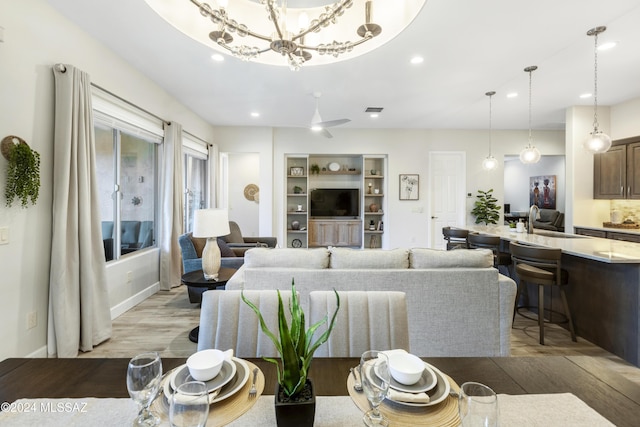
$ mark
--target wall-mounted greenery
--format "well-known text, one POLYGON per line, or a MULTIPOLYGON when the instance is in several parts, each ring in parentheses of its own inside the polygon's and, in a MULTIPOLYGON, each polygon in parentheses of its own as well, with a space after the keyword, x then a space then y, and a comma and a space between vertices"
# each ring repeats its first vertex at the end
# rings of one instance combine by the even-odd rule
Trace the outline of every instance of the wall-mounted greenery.
POLYGON ((31 149, 27 143, 19 137, 13 136, 8 136, 2 140, 2 154, 8 159, 7 176, 5 190, 6 205, 11 207, 15 199, 19 200, 23 208, 27 207, 28 203, 35 204, 39 196, 40 180, 40 157, 39 153, 31 149))

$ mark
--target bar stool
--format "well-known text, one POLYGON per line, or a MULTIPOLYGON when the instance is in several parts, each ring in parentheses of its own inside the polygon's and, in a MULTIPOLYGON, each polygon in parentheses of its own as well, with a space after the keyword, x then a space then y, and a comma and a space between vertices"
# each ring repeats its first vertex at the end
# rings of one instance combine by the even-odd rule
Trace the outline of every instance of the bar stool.
POLYGON ((471 232, 467 236, 468 246, 471 249, 492 249, 494 256, 494 267, 500 270, 500 266, 505 267, 508 276, 510 276, 509 266, 512 264, 511 254, 500 251, 500 246, 501 240, 499 236, 494 236, 471 232))
POLYGON ((447 243, 447 250, 460 249, 468 249, 468 244, 467 237, 469 233, 468 230, 463 229, 453 228, 448 226, 442 228, 443 236, 447 243))
POLYGON ((534 320, 536 319, 523 314, 517 311, 522 308, 531 308, 524 306, 517 306, 518 300, 523 291, 523 283, 538 284, 538 317, 540 344, 544 346, 544 323, 568 323, 572 341, 577 341, 570 311, 568 305, 566 295, 563 287, 568 283, 568 272, 561 268, 561 249, 546 248, 523 245, 516 242, 510 242, 510 251, 515 268, 516 274, 520 282, 516 298, 516 307, 514 311, 514 317, 516 312, 524 317, 534 320), (564 314, 552 310, 552 306, 547 310, 550 316, 547 322, 544 317, 544 286, 558 286, 564 308, 564 314), (554 313, 563 316, 563 321, 551 321, 554 313))

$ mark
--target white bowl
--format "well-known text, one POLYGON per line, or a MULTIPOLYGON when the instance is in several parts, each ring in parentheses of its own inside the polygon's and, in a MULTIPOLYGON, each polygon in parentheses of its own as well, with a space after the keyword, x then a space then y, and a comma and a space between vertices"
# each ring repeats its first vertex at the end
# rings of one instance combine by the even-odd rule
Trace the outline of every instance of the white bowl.
POLYGON ((405 385, 412 385, 418 382, 422 376, 425 368, 424 362, 417 356, 407 353, 397 353, 389 356, 389 366, 392 377, 398 382, 405 385))
POLYGON ((188 358, 186 363, 190 374, 192 378, 198 381, 208 381, 216 377, 221 370, 225 357, 225 352, 215 349, 207 349, 195 353, 188 358))

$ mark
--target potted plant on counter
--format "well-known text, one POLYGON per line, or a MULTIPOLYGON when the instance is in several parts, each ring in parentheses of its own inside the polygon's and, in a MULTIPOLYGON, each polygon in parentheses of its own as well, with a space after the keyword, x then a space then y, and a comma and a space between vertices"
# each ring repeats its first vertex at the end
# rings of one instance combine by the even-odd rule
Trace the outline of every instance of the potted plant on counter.
POLYGON ((497 224, 499 219, 499 211, 500 207, 495 203, 498 201, 492 194, 494 189, 490 189, 487 191, 478 190, 477 199, 474 204, 474 207, 470 213, 476 217, 475 223, 478 224, 483 223, 487 225, 492 224, 497 224))
POLYGON ((313 341, 313 335, 320 326, 328 322, 328 315, 305 330, 305 315, 299 304, 299 298, 296 293, 294 281, 292 281, 292 295, 289 310, 291 317, 291 325, 287 324, 283 302, 278 290, 278 297, 279 301, 278 312, 278 335, 269 330, 258 308, 242 294, 242 299, 258 316, 262 331, 269 337, 275 346, 280 356, 280 360, 265 357, 264 359, 276 365, 278 382, 275 395, 275 405, 276 419, 278 427, 285 427, 294 426, 298 427, 313 426, 315 414, 315 396, 311 380, 307 377, 313 356, 317 348, 328 340, 333 328, 340 305, 339 295, 335 290, 337 305, 327 329, 317 340, 313 341))

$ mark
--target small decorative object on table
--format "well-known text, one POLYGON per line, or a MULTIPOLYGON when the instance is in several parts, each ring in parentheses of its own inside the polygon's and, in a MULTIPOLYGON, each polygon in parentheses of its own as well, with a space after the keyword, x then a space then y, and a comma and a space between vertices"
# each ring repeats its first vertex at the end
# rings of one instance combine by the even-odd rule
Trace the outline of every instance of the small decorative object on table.
POLYGON ((279 304, 278 308, 279 334, 273 332, 269 330, 257 306, 242 295, 242 299, 256 314, 259 318, 262 331, 270 338, 280 355, 280 360, 265 357, 265 360, 275 364, 278 372, 278 383, 275 395, 275 406, 277 427, 298 427, 313 426, 315 415, 315 397, 312 384, 307 375, 314 353, 319 346, 327 341, 332 331, 340 305, 339 295, 335 291, 337 306, 329 323, 328 316, 308 329, 305 328, 305 316, 299 304, 299 298, 296 293, 294 281, 292 280, 292 296, 289 308, 291 320, 291 326, 286 323, 284 304, 278 291, 279 304), (328 329, 314 342, 313 335, 317 328, 328 321, 328 329))

